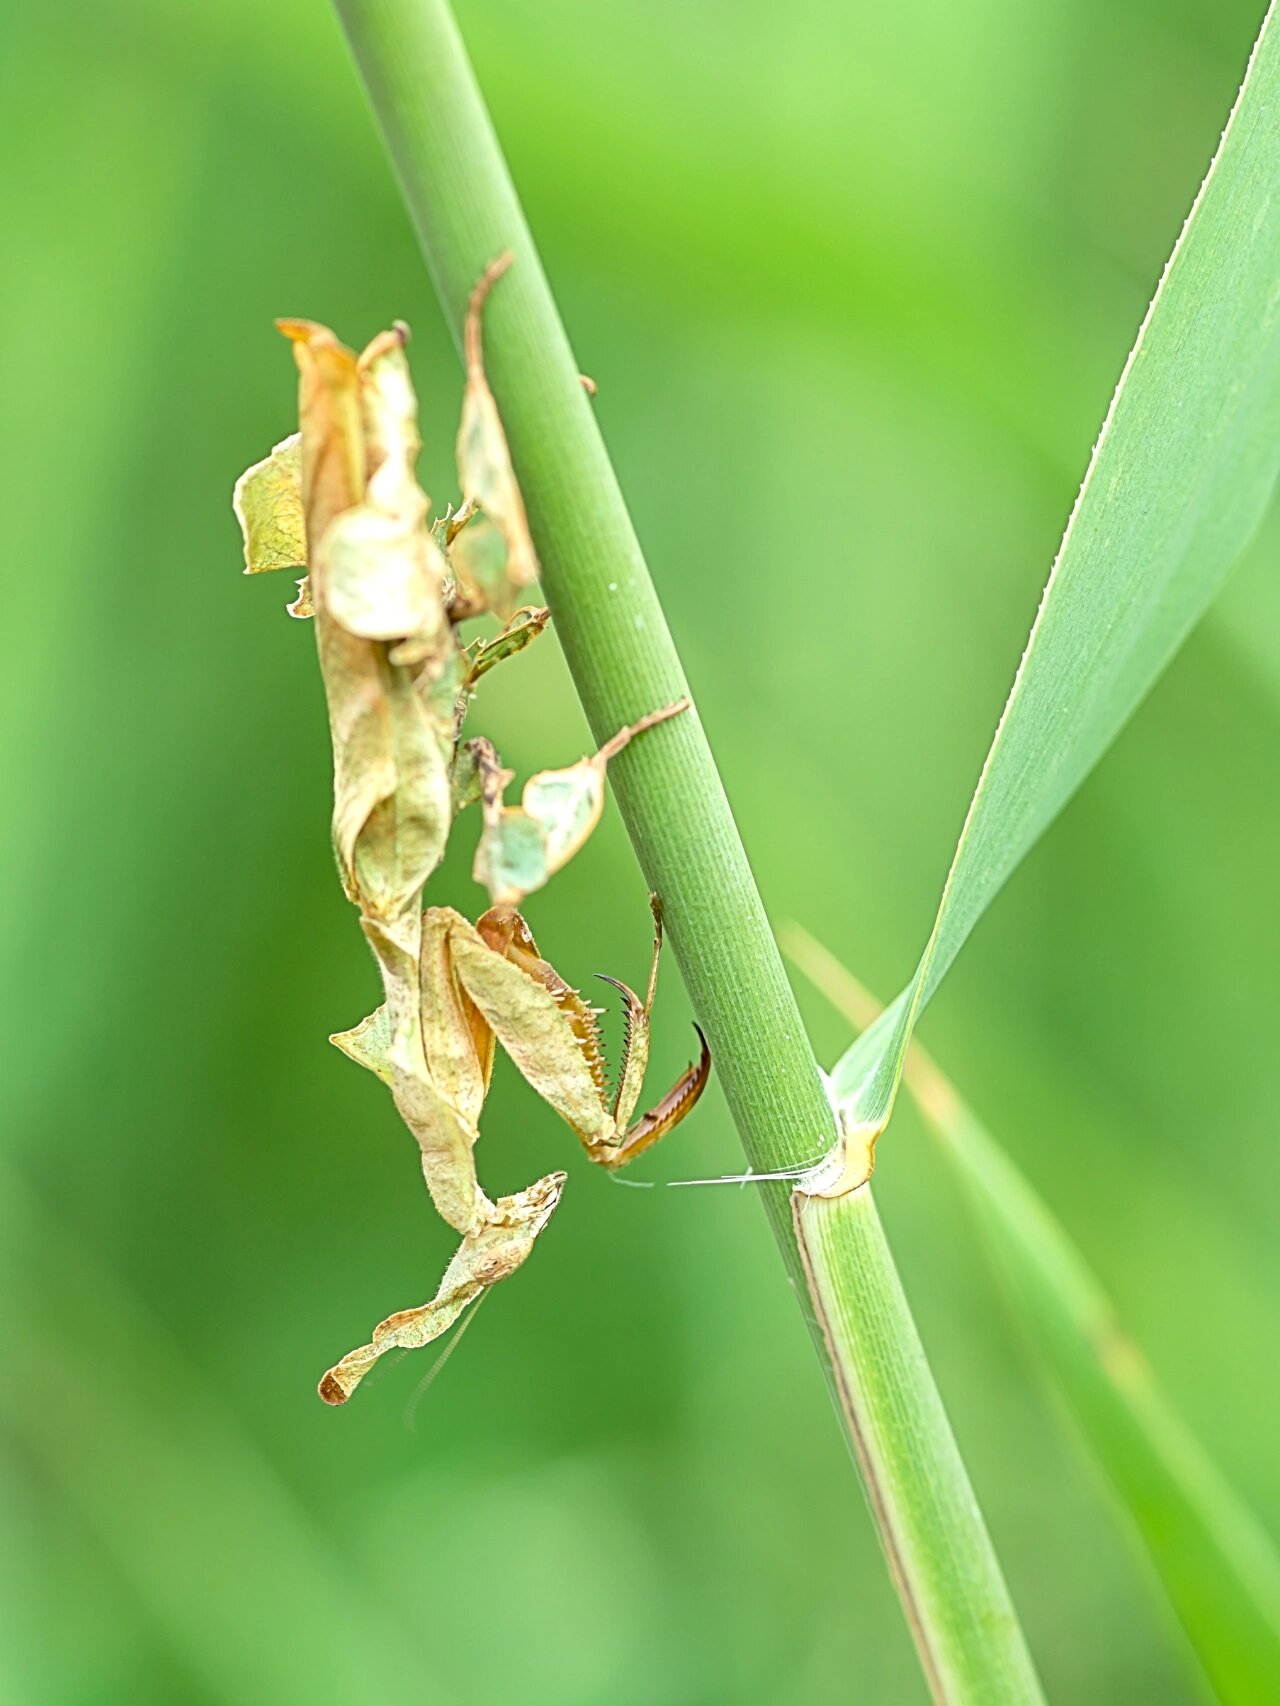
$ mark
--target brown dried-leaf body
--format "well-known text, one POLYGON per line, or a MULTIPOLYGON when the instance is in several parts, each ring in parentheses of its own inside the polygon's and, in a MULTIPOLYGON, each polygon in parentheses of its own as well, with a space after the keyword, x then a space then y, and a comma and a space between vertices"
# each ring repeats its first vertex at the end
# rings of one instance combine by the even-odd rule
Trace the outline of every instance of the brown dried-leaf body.
POLYGON ((598 818, 607 759, 644 729, 684 709, 685 702, 643 718, 582 764, 531 779, 521 809, 501 807, 506 774, 488 742, 459 743, 460 728, 475 681, 544 630, 548 612, 515 604, 537 572, 525 512, 482 361, 479 312, 506 259, 489 270, 473 296, 467 331, 467 383, 458 453, 464 503, 434 526, 415 471, 420 442, 402 326, 383 333, 358 356, 321 325, 283 320, 299 368, 299 431, 238 481, 233 505, 245 536, 246 571, 305 568, 291 615, 314 617, 334 758, 333 840, 340 876, 380 968, 385 1000, 369 1018, 331 1040, 384 1081, 416 1142, 432 1203, 463 1239, 431 1303, 394 1315, 324 1376, 320 1390, 327 1402, 342 1403, 385 1349, 426 1344, 448 1328, 477 1297, 522 1264, 559 1200, 565 1175, 556 1172, 495 1203, 478 1183, 473 1152, 498 1041, 534 1089, 571 1125, 591 1159, 613 1169, 650 1147, 691 1109, 710 1074, 707 1048, 654 1109, 632 1123, 645 1069, 661 932, 658 914, 648 990, 643 1002, 622 983, 628 1043, 611 1100, 594 1009, 544 961, 513 902, 540 885, 582 845, 598 818), (448 907, 421 907, 421 891, 442 857, 455 813, 477 798, 485 804, 479 871, 492 864, 495 905, 474 925, 448 907), (503 554, 478 575, 462 547, 476 528, 500 534, 503 554), (507 622, 494 638, 464 647, 457 624, 487 608, 507 622))

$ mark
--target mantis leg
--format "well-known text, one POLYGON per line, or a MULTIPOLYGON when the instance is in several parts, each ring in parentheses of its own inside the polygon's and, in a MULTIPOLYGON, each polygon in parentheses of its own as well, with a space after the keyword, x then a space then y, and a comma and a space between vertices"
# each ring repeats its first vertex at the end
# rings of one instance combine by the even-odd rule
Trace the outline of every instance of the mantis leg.
POLYGON ((623 996, 626 1039, 617 1092, 610 1107, 606 1089, 596 1012, 540 955, 525 920, 511 906, 492 907, 473 928, 460 919, 451 932, 453 961, 461 984, 525 1078, 572 1126, 592 1161, 614 1170, 653 1145, 690 1111, 708 1080, 711 1059, 701 1032, 701 1055, 654 1108, 630 1126, 648 1061, 649 1016, 654 996, 661 939, 660 917, 654 904, 655 938, 645 1002, 618 980, 608 979, 623 996))

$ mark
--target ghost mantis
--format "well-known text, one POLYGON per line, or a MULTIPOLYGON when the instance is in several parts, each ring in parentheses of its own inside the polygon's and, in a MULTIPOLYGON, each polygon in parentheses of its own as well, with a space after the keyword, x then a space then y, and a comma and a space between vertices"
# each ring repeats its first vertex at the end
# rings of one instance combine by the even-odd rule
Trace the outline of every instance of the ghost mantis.
POLYGON ((456 452, 463 503, 431 524, 429 500, 416 482, 417 409, 400 326, 378 336, 359 357, 314 322, 281 321, 300 368, 300 431, 240 477, 233 502, 244 535, 247 572, 290 566, 307 571, 289 613, 314 620, 334 753, 333 839, 340 875, 381 971, 385 1000, 365 1021, 330 1040, 387 1084, 418 1149, 434 1207, 463 1238, 432 1301, 389 1317, 320 1380, 321 1397, 342 1404, 385 1350, 425 1345, 445 1331, 471 1302, 522 1264, 559 1201, 566 1175, 553 1172, 521 1192, 491 1201, 478 1182, 473 1153, 499 1042, 530 1086, 569 1124, 592 1160, 612 1171, 653 1146, 692 1109, 710 1076, 708 1046, 651 1111, 633 1121, 645 1074, 662 930, 656 898, 652 957, 645 997, 609 977, 623 999, 625 1037, 615 1091, 609 1094, 596 1010, 543 959, 517 905, 558 871, 587 840, 602 811, 606 765, 632 740, 689 708, 684 700, 644 715, 579 764, 530 777, 518 808, 503 804, 510 777, 487 740, 461 741, 462 722, 479 677, 538 636, 548 612, 515 605, 536 574, 536 557, 495 402, 484 377, 480 312, 507 259, 491 267, 473 293, 466 329, 467 383, 456 452), (421 889, 441 859, 455 814, 478 800, 484 821, 474 871, 495 904, 474 925, 450 907, 421 905, 421 889), (495 638, 466 645, 459 636, 460 622, 487 610, 506 622, 495 638))

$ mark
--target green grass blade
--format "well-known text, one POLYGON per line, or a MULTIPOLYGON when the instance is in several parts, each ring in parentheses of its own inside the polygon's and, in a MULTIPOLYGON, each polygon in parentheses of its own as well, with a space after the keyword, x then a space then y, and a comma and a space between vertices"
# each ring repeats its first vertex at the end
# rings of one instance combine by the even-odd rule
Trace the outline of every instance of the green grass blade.
POLYGON ((1220 587, 1265 514, 1280 468, 1280 27, 1270 6, 1222 141, 1153 299, 1113 398, 961 834, 933 927, 911 984, 836 1066, 836 1087, 858 1122, 878 1129, 888 1118, 913 1025, 989 902, 1105 751, 1220 587))
MULTIPOLYGON (((485 358, 521 483, 557 633, 597 740, 688 691, 673 642, 494 133, 448 6, 440 0, 336 0, 384 134, 450 325, 459 331, 470 290, 490 260, 508 247, 516 259, 485 311, 485 358)), ((811 1209, 802 1265, 786 1189, 764 1184, 762 1191, 796 1287, 809 1280, 823 1318, 827 1370, 849 1427, 884 1542, 935 1697, 951 1706, 1033 1706, 1041 1697, 1027 1649, 908 1309, 870 1193, 811 1209), (824 1235, 835 1225, 840 1234, 833 1252, 824 1235)), ((650 888, 661 896, 664 922, 753 1169, 802 1169, 819 1148, 836 1143, 836 1122, 695 708, 630 745, 610 767, 610 781, 650 888)))
MULTIPOLYGON (((1280 1697, 1280 1557, 1257 1521, 1221 1475, 1163 1393, 1141 1353, 1121 1330, 1109 1298, 1048 1206, 917 1044, 904 1062, 904 1081, 955 1171, 1035 1361, 1045 1372, 1132 1523, 1212 1686, 1226 1706, 1261 1706, 1280 1697)), ((821 945, 793 926, 786 943, 793 959, 859 1030, 876 1020, 879 1005, 821 945)))

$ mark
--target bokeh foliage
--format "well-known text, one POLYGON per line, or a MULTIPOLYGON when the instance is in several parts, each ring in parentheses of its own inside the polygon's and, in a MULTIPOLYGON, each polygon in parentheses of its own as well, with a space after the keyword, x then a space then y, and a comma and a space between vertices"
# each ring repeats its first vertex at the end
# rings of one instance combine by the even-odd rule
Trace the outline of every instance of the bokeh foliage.
MULTIPOLYGON (((13 1698, 42 1702, 593 1702, 796 1701, 920 1699, 915 1662, 817 1374, 748 1192, 620 1190, 575 1158, 555 1120, 505 1071, 487 1113, 486 1164, 499 1190, 568 1159, 570 1187, 536 1265, 491 1303, 407 1427, 417 1369, 390 1369, 336 1417, 313 1397, 314 1377, 364 1324, 434 1284, 446 1247, 393 1112, 323 1037, 366 1011, 376 985, 327 853, 327 735, 308 633, 282 616, 280 587, 240 579, 229 482, 291 424, 293 371, 270 318, 302 312, 359 339, 403 315, 427 422, 426 485, 443 499, 461 378, 332 18, 319 6, 55 1, 0 17, 0 141, 11 214, 1 287, 10 641, 0 687, 5 886, 1 901, 5 1508, 11 1513, 0 1680, 13 1698)), ((1103 406, 1241 75, 1257 1, 995 0, 885 8, 473 2, 459 15, 607 432, 770 907, 806 921, 878 988, 907 975, 1103 406)), ((1262 945, 1275 938, 1280 652, 1274 523, 1133 726, 996 906, 927 1019, 926 1039, 1078 1238, 1189 1421, 1274 1531, 1280 1524, 1270 1343, 1276 1282, 1272 998, 1262 945)), ((880 1151, 879 1195, 915 1308, 1052 1699, 1087 1702, 1194 1699, 1173 1632, 1105 1499, 1027 1376, 957 1198, 904 1111, 880 1151)), ((648 928, 642 887, 614 820, 529 914, 565 974, 642 975, 648 928)), ((576 758, 589 741, 547 641, 490 678, 478 716, 520 771, 576 758)), ((713 1093, 646 1173, 656 1179, 738 1170, 733 1134, 713 1093)), ((687 1058, 688 1014, 669 970, 656 1018, 655 1081, 687 1058)), ((477 907, 462 833, 435 898, 477 907)), ((815 999, 815 1039, 828 1058, 846 1039, 815 999)))

